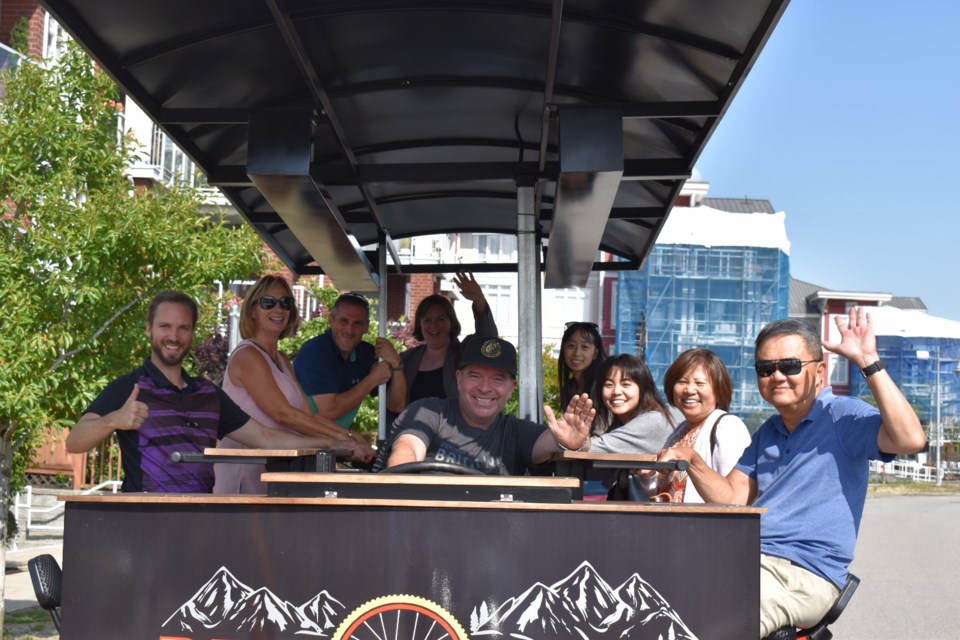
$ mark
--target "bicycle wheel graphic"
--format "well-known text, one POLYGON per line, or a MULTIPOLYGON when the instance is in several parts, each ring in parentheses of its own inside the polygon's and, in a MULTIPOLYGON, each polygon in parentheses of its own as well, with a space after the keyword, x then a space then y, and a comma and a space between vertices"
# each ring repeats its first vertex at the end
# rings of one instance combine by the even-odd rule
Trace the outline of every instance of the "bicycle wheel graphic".
POLYGON ((425 640, 470 640, 463 628, 451 614, 435 603, 427 599, 411 595, 398 594, 379 597, 364 603, 344 619, 332 636, 332 640, 425 640))

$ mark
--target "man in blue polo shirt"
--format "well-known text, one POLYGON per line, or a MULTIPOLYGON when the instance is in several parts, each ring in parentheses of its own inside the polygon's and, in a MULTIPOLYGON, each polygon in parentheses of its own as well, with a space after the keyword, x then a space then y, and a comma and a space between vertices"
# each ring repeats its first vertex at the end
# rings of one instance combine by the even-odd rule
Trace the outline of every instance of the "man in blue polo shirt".
POLYGON ((369 303, 363 296, 353 293, 345 293, 338 297, 330 312, 329 329, 323 334, 304 342, 293 364, 298 381, 319 414, 349 429, 365 396, 377 394, 379 385, 387 383, 387 406, 390 412, 400 413, 405 406, 407 391, 406 381, 400 356, 389 341, 379 337, 374 345, 361 341, 369 326, 369 303))
POLYGON ((687 459, 692 480, 705 501, 767 508, 761 520, 761 638, 784 626, 809 627, 817 623, 836 600, 852 560, 869 477, 869 459, 892 460, 896 454, 913 454, 925 446, 925 436, 916 414, 885 369, 885 364, 878 356, 870 316, 861 308, 853 307, 847 320, 837 317, 840 343, 821 342, 817 331, 803 321, 788 319, 766 325, 755 340, 755 364, 761 396, 779 411, 759 428, 734 469, 725 477, 714 472, 692 449, 674 448, 661 453, 664 460, 687 459), (847 359, 861 370, 876 401, 876 409, 860 399, 834 395, 824 384, 826 369, 822 347, 847 359))

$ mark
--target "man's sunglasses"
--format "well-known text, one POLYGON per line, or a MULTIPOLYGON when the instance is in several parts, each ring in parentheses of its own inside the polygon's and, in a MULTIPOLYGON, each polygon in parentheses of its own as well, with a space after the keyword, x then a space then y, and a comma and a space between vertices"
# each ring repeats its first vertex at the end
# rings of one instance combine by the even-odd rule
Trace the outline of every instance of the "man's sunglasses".
POLYGON ((599 334, 599 327, 597 323, 576 321, 570 321, 565 324, 565 331, 567 331, 574 327, 578 328, 582 328, 599 334))
POLYGON ((265 310, 273 309, 279 303, 282 310, 290 310, 294 308, 295 302, 294 298, 290 296, 284 296, 279 298, 272 296, 263 296, 257 301, 260 307, 265 310))
POLYGON ((361 306, 365 309, 369 310, 369 302, 367 298, 360 294, 351 292, 344 293, 339 296, 334 305, 336 307, 343 301, 348 301, 354 304, 361 306))
POLYGON ((818 363, 822 360, 813 360, 803 361, 797 358, 786 358, 778 360, 760 360, 755 363, 755 369, 758 376, 764 378, 771 376, 774 372, 778 370, 785 375, 796 375, 800 373, 804 365, 812 363, 818 363))

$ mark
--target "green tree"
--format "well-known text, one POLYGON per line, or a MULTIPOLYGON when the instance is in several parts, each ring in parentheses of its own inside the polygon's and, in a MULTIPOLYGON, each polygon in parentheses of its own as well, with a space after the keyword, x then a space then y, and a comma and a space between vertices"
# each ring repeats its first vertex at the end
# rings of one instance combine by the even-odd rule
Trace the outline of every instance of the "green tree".
MULTIPOLYGON (((542 377, 541 381, 542 399, 543 404, 548 405, 553 409, 556 415, 561 415, 562 411, 560 407, 559 384, 557 370, 558 361, 552 354, 554 344, 548 344, 543 346, 542 355, 542 377)), ((519 392, 516 388, 504 408, 504 414, 519 415, 519 392)), ((539 412, 542 414, 542 407, 539 412)))
MULTIPOLYGON (((0 505, 6 514, 11 488, 23 479, 11 475, 15 460, 23 460, 38 433, 73 424, 98 391, 147 355, 149 347, 144 336, 146 305, 159 290, 178 288, 194 295, 204 310, 210 309, 212 282, 258 273, 262 260, 261 244, 249 229, 231 229, 188 187, 137 191, 124 173, 136 153, 133 140, 117 135, 122 109, 118 89, 78 47, 71 45, 55 67, 24 61, 3 77, 6 92, 0 104, 0 321, 0 505)), ((0 518, 0 540, 5 539, 5 519, 0 518)))

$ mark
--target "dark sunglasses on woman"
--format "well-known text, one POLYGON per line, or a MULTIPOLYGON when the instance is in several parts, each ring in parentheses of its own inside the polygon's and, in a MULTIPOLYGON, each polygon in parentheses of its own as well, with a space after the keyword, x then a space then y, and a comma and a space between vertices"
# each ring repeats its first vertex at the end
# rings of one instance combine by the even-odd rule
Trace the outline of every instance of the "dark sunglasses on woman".
POLYGON ((287 296, 280 297, 279 299, 273 296, 263 296, 258 301, 259 305, 262 309, 267 310, 274 308, 278 302, 282 310, 289 310, 294 307, 295 301, 293 297, 287 296))

